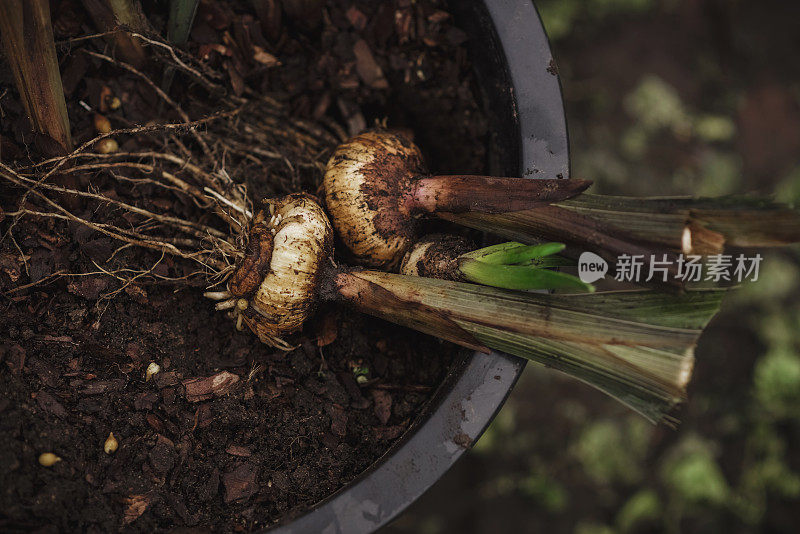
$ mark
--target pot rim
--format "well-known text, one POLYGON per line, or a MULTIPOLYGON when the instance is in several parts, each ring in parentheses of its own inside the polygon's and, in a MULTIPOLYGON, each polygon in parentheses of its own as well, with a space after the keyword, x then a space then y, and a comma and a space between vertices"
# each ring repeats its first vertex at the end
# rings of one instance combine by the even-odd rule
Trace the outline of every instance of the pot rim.
MULTIPOLYGON (((390 522, 432 486, 480 437, 503 405, 525 367, 526 360, 501 353, 465 355, 453 365, 424 411, 397 442, 369 468, 349 484, 309 509, 304 514, 269 528, 269 534, 320 533, 370 533, 390 522)), ((506 78, 499 101, 510 108, 504 111, 516 125, 516 131, 496 131, 495 143, 511 142, 517 145, 511 149, 505 148, 508 172, 534 178, 569 177, 569 142, 560 82, 547 37, 532 0, 484 0, 473 4, 469 24, 480 26, 494 36, 494 43, 475 48, 506 78)))

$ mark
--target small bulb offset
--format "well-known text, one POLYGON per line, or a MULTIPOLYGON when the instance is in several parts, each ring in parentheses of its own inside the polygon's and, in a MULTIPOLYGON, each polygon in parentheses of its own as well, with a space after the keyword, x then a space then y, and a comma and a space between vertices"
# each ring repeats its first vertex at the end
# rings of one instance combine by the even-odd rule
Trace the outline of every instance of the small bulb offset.
POLYGON ((464 276, 459 272, 459 257, 463 254, 470 252, 473 248, 472 244, 466 239, 460 236, 434 234, 421 239, 414 244, 405 255, 399 269, 400 274, 411 276, 419 276, 459 281, 463 280, 464 276))
POLYGON ((109 455, 113 454, 117 449, 119 444, 118 441, 112 432, 110 432, 107 438, 104 443, 104 452, 109 455))
POLYGON ((96 132, 100 134, 105 134, 110 132, 112 128, 111 124, 108 118, 101 114, 95 114, 93 120, 94 127, 96 132))
POLYGON ((146 382, 152 379, 154 375, 155 375, 161 371, 160 365, 155 362, 150 362, 146 370, 145 377, 146 382))
POLYGON ((38 459, 39 464, 44 467, 51 467, 57 463, 61 461, 61 458, 51 452, 41 453, 38 459))
POLYGON ((117 141, 112 138, 105 138, 98 141, 95 145, 95 149, 98 153, 103 154, 107 154, 116 152, 120 149, 117 141))

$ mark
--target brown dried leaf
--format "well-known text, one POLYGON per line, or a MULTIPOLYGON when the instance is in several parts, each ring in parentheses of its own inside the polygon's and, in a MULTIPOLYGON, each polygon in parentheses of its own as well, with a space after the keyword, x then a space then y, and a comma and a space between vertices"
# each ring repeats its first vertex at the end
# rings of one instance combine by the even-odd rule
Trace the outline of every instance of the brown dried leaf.
POLYGON ((123 388, 125 384, 125 381, 121 379, 112 379, 108 380, 92 380, 85 384, 85 387, 79 391, 83 395, 95 395, 102 394, 108 391, 118 390, 123 388))
POLYGON ((441 10, 436 10, 427 17, 428 21, 432 23, 439 23, 446 20, 451 16, 448 12, 441 10))
POLYGON ((281 6, 279 0, 252 0, 252 4, 256 13, 267 36, 271 41, 275 41, 280 37, 281 27, 281 6))
POLYGON ((157 415, 150 413, 146 414, 146 420, 150 427, 157 432, 161 432, 165 431, 165 426, 161 420, 157 415))
MULTIPOLYGON (((0 256, 0 270, 8 275, 8 276, 12 282, 17 282, 21 274, 21 272, 18 254, 2 253, 0 256)), ((2 219, 2 210, 0 210, 0 222, 2 219)))
POLYGON ((232 61, 226 61, 225 64, 226 71, 228 72, 230 81, 235 94, 240 97, 243 94, 245 86, 244 78, 232 61))
POLYGON ((148 302, 148 296, 146 291, 141 287, 137 285, 133 284, 128 284, 124 290, 127 295, 133 300, 137 303, 145 306, 148 302))
POLYGON ((407 7, 399 9, 395 12, 395 30, 398 36, 399 44, 404 44, 413 38, 414 24, 414 17, 411 9, 407 7))

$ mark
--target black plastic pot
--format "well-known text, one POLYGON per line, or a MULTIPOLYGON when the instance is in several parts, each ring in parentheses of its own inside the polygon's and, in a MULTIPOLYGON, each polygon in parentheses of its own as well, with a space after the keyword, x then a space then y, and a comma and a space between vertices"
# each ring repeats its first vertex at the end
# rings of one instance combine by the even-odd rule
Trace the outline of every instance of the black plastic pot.
MULTIPOLYGON (((270 534, 329 533, 369 533, 389 522, 432 486, 480 436, 501 407, 525 366, 525 360, 502 354, 473 354, 454 365, 425 411, 399 441, 367 471, 349 485, 294 520, 271 529, 270 534)), ((490 116, 492 128, 492 172, 497 175, 543 177, 569 176, 568 141, 561 90, 547 38, 532 0, 456 0, 450 5, 459 27, 467 31, 471 40, 471 56, 490 116)))

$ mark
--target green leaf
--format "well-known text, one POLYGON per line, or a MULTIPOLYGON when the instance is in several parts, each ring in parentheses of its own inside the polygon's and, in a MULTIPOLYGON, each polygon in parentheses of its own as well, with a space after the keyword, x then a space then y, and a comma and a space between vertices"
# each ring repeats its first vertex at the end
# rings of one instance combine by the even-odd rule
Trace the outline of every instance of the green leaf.
POLYGON ((194 20, 199 0, 171 0, 167 34, 168 40, 175 44, 181 45, 187 42, 194 20))
POLYGON ((533 244, 545 239, 566 243, 565 254, 575 258, 585 251, 592 251, 612 263, 622 254, 641 255, 684 252, 684 245, 690 244, 692 254, 719 254, 726 246, 747 247, 771 247, 788 245, 800 241, 800 211, 764 198, 740 196, 713 198, 636 198, 584 194, 549 206, 501 214, 470 212, 438 214, 443 219, 519 242, 533 244))
POLYGON ((517 290, 541 290, 545 289, 560 290, 570 290, 582 292, 594 292, 594 286, 583 282, 575 276, 555 271, 530 266, 516 265, 496 265, 469 259, 461 259, 459 263, 459 271, 470 281, 489 286, 517 290))
POLYGON ((570 258, 555 255, 542 258, 532 259, 527 265, 545 269, 549 268, 569 266, 576 266, 577 262, 570 258))
POLYGON ((480 249, 461 256, 477 260, 485 263, 499 265, 511 265, 524 263, 536 259, 559 253, 565 248, 565 245, 560 243, 548 243, 533 245, 525 245, 521 243, 512 242, 508 242, 480 249))
POLYGON ((559 370, 586 382, 623 402, 653 421, 662 420, 675 404, 683 399, 694 361, 693 350, 703 328, 718 309, 725 290, 692 290, 679 295, 652 291, 633 291, 570 295, 554 295, 512 291, 478 285, 365 270, 340 273, 336 280, 339 297, 364 312, 467 346, 484 346, 528 359, 559 370), (382 297, 365 302, 365 283, 382 289, 370 291, 382 297))

